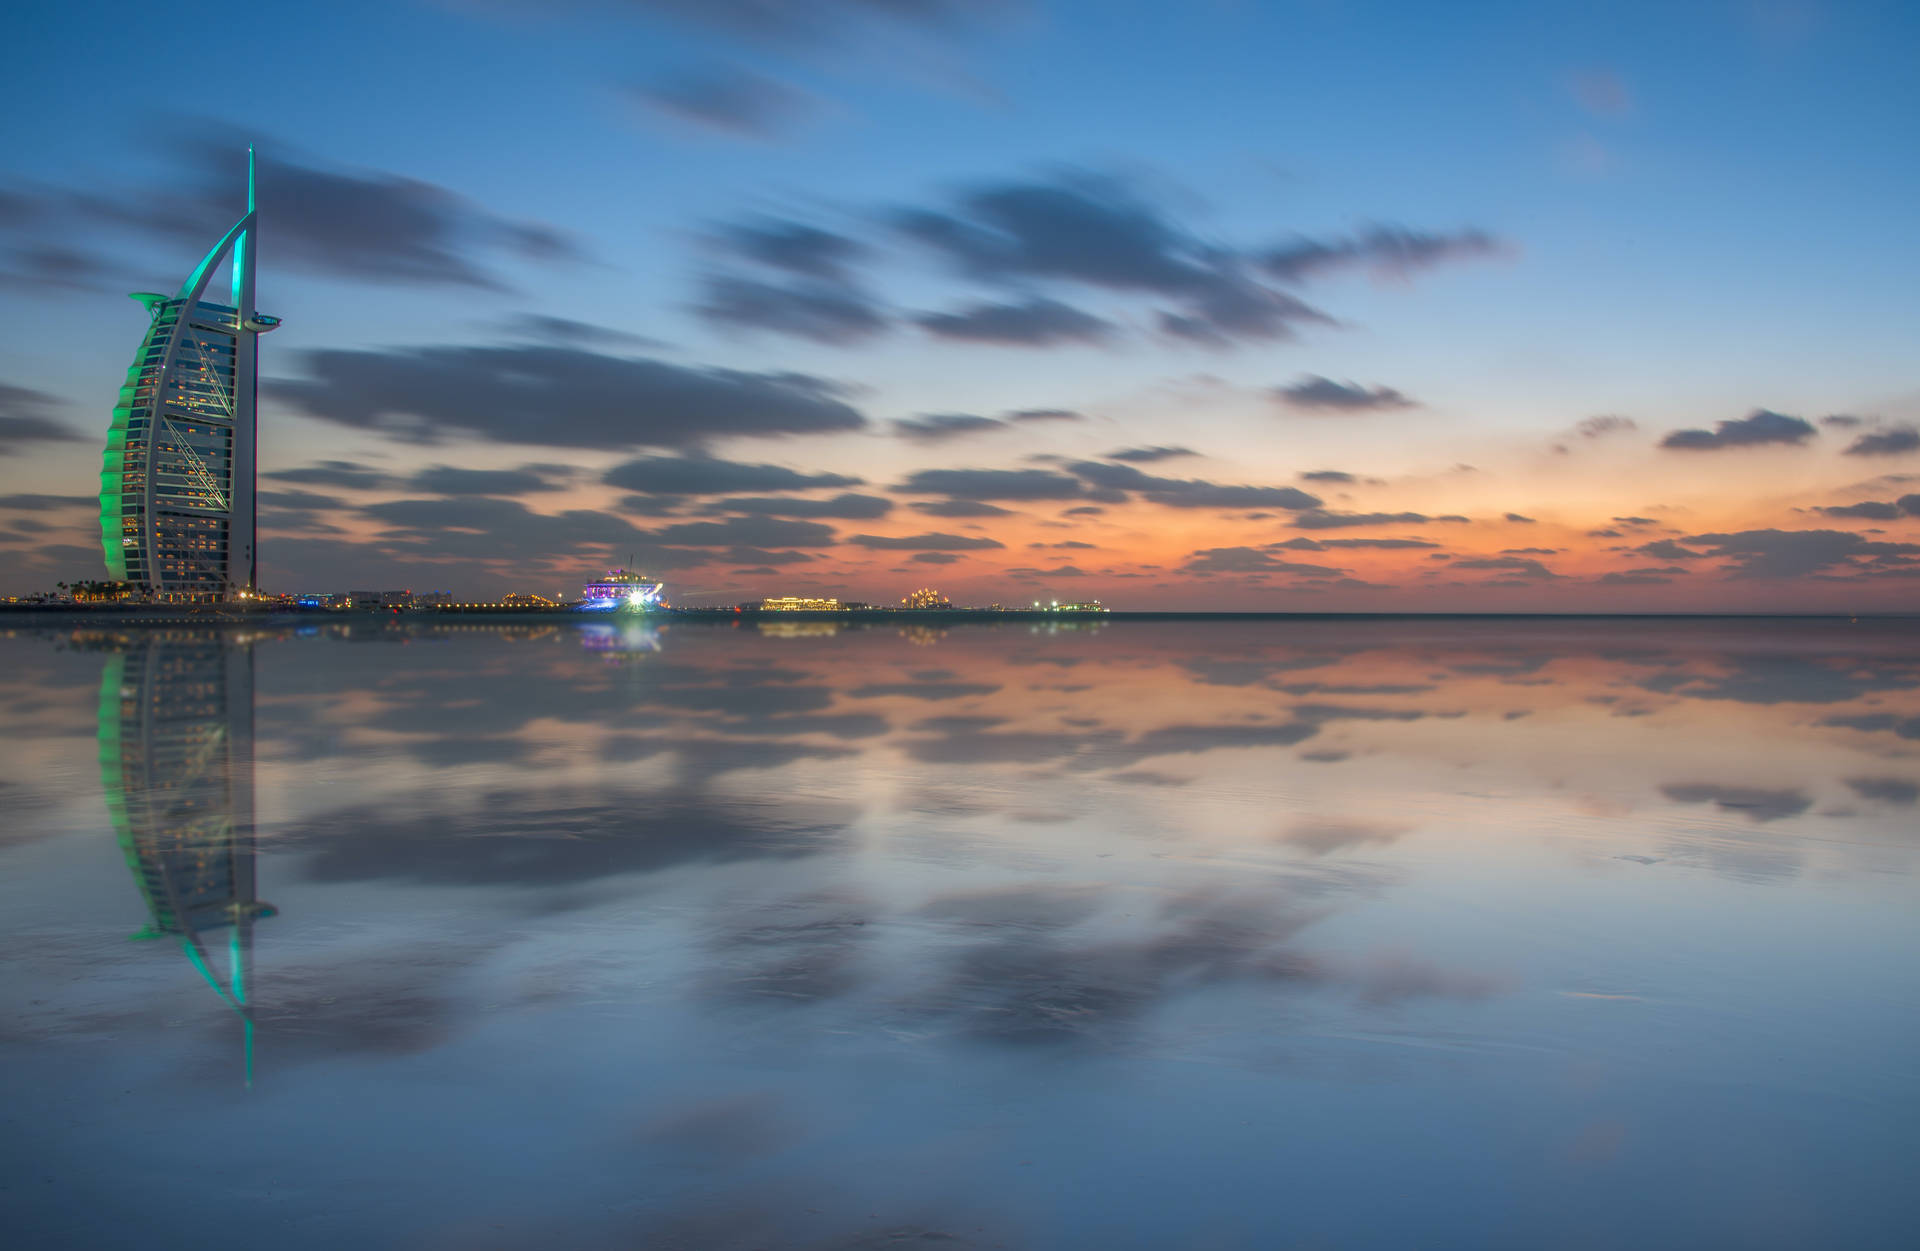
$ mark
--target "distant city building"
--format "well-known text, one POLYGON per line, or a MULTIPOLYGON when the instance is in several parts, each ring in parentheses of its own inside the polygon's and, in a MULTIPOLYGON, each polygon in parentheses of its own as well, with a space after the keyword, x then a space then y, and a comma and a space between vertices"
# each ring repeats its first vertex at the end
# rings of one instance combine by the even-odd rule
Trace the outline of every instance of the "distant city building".
POLYGON ((385 591, 357 590, 349 593, 346 606, 356 610, 392 611, 413 607, 413 593, 409 590, 389 590, 385 591))
POLYGON ((760 606, 763 611, 777 612, 790 611, 841 611, 846 607, 836 598, 795 597, 773 597, 761 601, 760 606))
POLYGON ((1097 600, 1064 603, 1055 600, 1045 602, 1033 601, 1033 609, 1045 612, 1072 613, 1081 614, 1110 612, 1097 600))
POLYGON ((451 593, 447 591, 429 591, 412 593, 412 606, 416 608, 445 607, 450 605, 454 602, 451 593))
POLYGON ((110 580, 130 582, 141 594, 172 601, 221 600, 250 596, 256 587, 257 338, 280 322, 255 310, 256 211, 252 156, 250 151, 246 212, 194 269, 174 296, 134 292, 150 317, 149 327, 119 392, 104 453, 100 495, 103 553, 110 580), (231 304, 202 299, 216 267, 231 257, 231 304))
POLYGON ((901 600, 902 606, 909 609, 940 610, 952 608, 952 603, 943 593, 931 588, 922 588, 913 591, 901 600))
POLYGON ((506 596, 500 601, 502 607, 532 608, 551 608, 558 607, 558 602, 536 594, 513 593, 506 596))
POLYGON ((629 569, 616 568, 584 586, 581 608, 596 611, 611 611, 624 608, 644 609, 663 604, 664 583, 629 569))

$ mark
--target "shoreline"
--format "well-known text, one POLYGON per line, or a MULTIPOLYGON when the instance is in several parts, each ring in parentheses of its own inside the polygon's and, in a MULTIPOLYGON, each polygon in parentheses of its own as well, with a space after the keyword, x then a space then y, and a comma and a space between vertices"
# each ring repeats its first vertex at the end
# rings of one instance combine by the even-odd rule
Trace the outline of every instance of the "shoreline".
POLYGON ((0 623, 68 620, 135 626, 301 624, 389 622, 419 624, 451 620, 476 620, 643 624, 704 623, 794 623, 933 624, 1070 622, 1080 624, 1126 621, 1387 620, 1601 620, 1622 621, 1747 620, 1920 622, 1920 613, 1623 613, 1475 612, 1135 611, 1102 611, 950 609, 765 610, 728 608, 655 610, 641 613, 586 611, 568 608, 476 607, 395 610, 293 610, 251 606, 0 604, 0 623))

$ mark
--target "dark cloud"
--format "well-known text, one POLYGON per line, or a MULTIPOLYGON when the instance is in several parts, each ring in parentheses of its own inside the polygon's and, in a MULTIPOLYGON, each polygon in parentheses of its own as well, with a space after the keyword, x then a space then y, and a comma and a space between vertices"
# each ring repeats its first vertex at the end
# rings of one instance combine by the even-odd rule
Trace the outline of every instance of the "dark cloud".
POLYGON ((1829 717, 1818 723, 1822 726, 1853 729, 1865 732, 1880 732, 1891 731, 1901 738, 1909 740, 1920 740, 1920 716, 1904 718, 1894 714, 1875 713, 1829 717))
POLYGON ((1842 454, 1853 456, 1878 456, 1904 454, 1920 448, 1920 431, 1912 426, 1902 425, 1883 431, 1870 432, 1860 435, 1842 454))
POLYGON ((1323 566, 1285 562, 1260 549, 1242 546, 1205 549, 1195 552, 1182 569, 1191 573, 1273 573, 1316 576, 1338 576, 1343 570, 1323 566))
POLYGON ((519 313, 508 317, 498 324, 501 331, 512 337, 565 346, 658 346, 657 342, 639 334, 567 318, 535 313, 519 313))
POLYGON ((1094 516, 1103 515, 1107 509, 1093 505, 1086 505, 1067 509, 1062 512, 1061 516, 1094 516))
POLYGON ((65 508, 98 507, 97 496, 73 496, 31 493, 15 493, 0 496, 0 510, 16 510, 42 512, 65 508))
POLYGON ((865 245, 843 235, 800 222, 765 217, 719 227, 713 239, 716 245, 734 256, 800 277, 831 283, 852 284, 851 266, 869 252, 865 245))
POLYGON ((999 419, 977 415, 976 414, 927 414, 914 418, 896 419, 891 423, 897 436, 921 442, 938 442, 970 434, 1006 430, 1007 424, 999 419))
POLYGON ((809 93, 780 80, 733 64, 720 64, 691 69, 658 83, 628 87, 628 95, 638 104, 670 119, 734 138, 768 139, 787 134, 818 111, 818 100, 809 93))
POLYGON ((21 445, 36 442, 68 442, 87 441, 87 436, 47 415, 59 404, 55 397, 36 390, 0 383, 0 450, 11 451, 21 445))
POLYGON ((1153 445, 1153 446, 1122 448, 1105 454, 1105 459, 1116 460, 1131 463, 1155 463, 1170 459, 1197 456, 1197 452, 1182 446, 1153 445))
POLYGON ((1681 450, 1716 450, 1724 448, 1775 444, 1801 445, 1816 434, 1815 427, 1804 420, 1757 408, 1748 417, 1718 422, 1715 430, 1689 429, 1673 431, 1662 440, 1660 447, 1681 450))
POLYGON ((911 562, 941 565, 957 563, 964 558, 954 554, 942 552, 927 551, 917 553, 907 558, 911 562))
POLYGON ((1366 513, 1334 511, 1315 508, 1298 513, 1291 522, 1295 528, 1318 530, 1399 524, 1421 524, 1433 522, 1464 522, 1466 518, 1451 515, 1433 516, 1409 512, 1393 513, 1366 513))
POLYGON ((1004 549, 1004 544, 991 538, 972 537, 932 532, 913 536, 894 536, 854 535, 846 540, 850 545, 878 550, 958 551, 1004 549))
POLYGON ((1676 566, 1646 567, 1606 573, 1596 580, 1600 585, 1661 585, 1670 584, 1675 576, 1689 572, 1676 566))
POLYGON ((178 162, 170 181, 162 185, 66 197, 61 213, 203 247, 240 216, 249 142, 258 146, 260 219, 271 224, 275 264, 368 283, 460 286, 496 290, 507 287, 489 268, 498 259, 547 263, 580 259, 580 247, 551 226, 502 218, 439 185, 379 172, 352 172, 302 164, 283 158, 287 146, 222 128, 203 127, 172 136, 159 147, 178 162))
POLYGON ((1732 560, 1731 576, 1738 578, 1792 578, 1836 568, 1857 571, 1884 557, 1920 555, 1920 544, 1871 541, 1854 532, 1827 530, 1791 531, 1771 529, 1688 536, 1679 541, 1693 548, 1705 548, 1704 555, 1732 560))
POLYGON ((908 506, 926 515, 950 519, 1013 515, 1011 510, 977 500, 951 499, 935 501, 915 501, 908 506))
POLYGON ((918 471, 909 476, 899 489, 911 494, 936 494, 962 500, 1008 500, 1013 501, 1074 499, 1085 495, 1085 486, 1077 477, 1040 469, 1006 470, 980 469, 932 469, 918 471))
POLYGON ((1633 419, 1624 416, 1608 414, 1595 416, 1584 419, 1575 425, 1575 432, 1580 436, 1587 439, 1597 439, 1610 434, 1631 431, 1639 428, 1633 419))
POLYGON ((692 367, 650 359, 547 346, 434 346, 380 350, 329 349, 303 353, 309 378, 273 382, 269 393, 314 417, 428 444, 468 435, 496 442, 613 449, 641 446, 689 447, 722 437, 823 433, 861 428, 866 418, 842 400, 842 387, 811 375, 692 367))
POLYGON ((1342 383, 1322 376, 1307 374, 1289 385, 1272 388, 1272 395, 1290 408, 1308 411, 1361 412, 1400 409, 1416 406, 1416 402, 1395 389, 1383 386, 1368 387, 1353 381, 1342 383))
POLYGON ((870 520, 888 515, 894 502, 885 497, 848 493, 824 500, 769 497, 737 497, 715 501, 714 507, 721 510, 758 515, 814 519, 870 520))
POLYGON ((1756 823, 1764 823, 1799 815, 1810 807, 1812 801, 1799 790, 1777 790, 1749 787, 1702 784, 1672 784, 1661 786, 1662 793, 1675 803, 1696 804, 1712 803, 1721 810, 1741 813, 1756 823))
MULTIPOLYGON (((810 521, 762 516, 749 516, 713 521, 686 522, 668 526, 645 535, 654 542, 674 546, 701 547, 742 547, 765 548, 800 547, 815 548, 833 545, 836 533, 830 526, 810 521)), ((763 554, 755 554, 746 563, 767 563, 763 554)))
POLYGON ((1529 524, 1535 524, 1535 519, 1517 513, 1509 512, 1505 514, 1505 520, 1512 523, 1529 524))
POLYGON ((1891 502, 1863 501, 1852 505, 1832 506, 1816 506, 1814 511, 1838 518, 1874 520, 1898 520, 1904 513, 1897 504, 1891 502))
POLYGON ((513 496, 563 489, 566 474, 554 472, 561 467, 528 465, 516 470, 486 470, 439 466, 421 470, 404 484, 410 489, 446 496, 483 495, 513 496))
POLYGON ((733 275, 717 274, 705 278, 703 299, 694 310, 707 321, 726 328, 741 328, 785 334, 829 345, 843 345, 871 339, 889 329, 890 321, 882 307, 856 288, 838 284, 803 281, 781 284, 733 275))
POLYGON ((1131 466, 1091 461, 1077 461, 1064 466, 1067 470, 1098 488, 1110 491, 1134 491, 1152 503, 1181 508, 1237 508, 1270 507, 1294 510, 1317 508, 1322 502, 1319 498, 1296 488, 1246 485, 1229 485, 1200 480, 1183 480, 1153 476, 1131 466))
POLYGON ((1007 420, 1020 422, 1043 421, 1084 421, 1086 416, 1076 411, 1052 408, 1042 408, 1012 411, 1004 415, 1007 420))
POLYGON ((1313 539, 1300 537, 1282 542, 1268 545, 1274 548, 1297 550, 1317 550, 1363 548, 1390 550, 1421 549, 1438 548, 1439 544, 1421 539, 1374 539, 1358 538, 1336 539, 1313 539))
POLYGON ((1024 6, 1012 0, 817 0, 799 6, 781 0, 627 0, 635 11, 698 27, 758 45, 806 50, 856 37, 864 26, 887 25, 923 35, 947 36, 1024 6))
POLYGON ((1504 245, 1484 231, 1471 229, 1450 233, 1432 233, 1383 224, 1372 226, 1349 238, 1328 241, 1301 237, 1257 257, 1258 267, 1281 282, 1296 283, 1348 268, 1365 268, 1381 275, 1403 278, 1446 261, 1481 258, 1501 254, 1504 245))
POLYGON ((1343 484, 1353 483, 1357 480, 1354 474, 1342 471, 1323 470, 1302 472, 1299 476, 1301 480, 1318 483, 1343 484))
POLYGON ((1562 577, 1534 559, 1508 556, 1462 559, 1454 561, 1451 567, 1455 569, 1498 571, 1506 573, 1511 577, 1546 580, 1562 577))
POLYGON ((831 473, 807 474, 778 465, 745 463, 700 456, 671 457, 653 456, 628 461, 608 469, 602 480, 610 485, 637 492, 663 496, 719 494, 739 492, 781 492, 856 486, 863 484, 860 478, 831 473))
POLYGON ((336 497, 305 491, 261 491, 256 498, 262 507, 306 513, 346 508, 347 503, 336 497))
POLYGON ((1291 296, 1255 282, 1245 257, 1199 240, 1117 179, 1073 174, 1052 180, 987 186, 963 195, 953 210, 902 209, 892 216, 902 234, 937 252, 976 280, 1021 287, 1036 281, 1066 282, 1096 289, 1169 299, 1179 308, 1159 312, 1161 329, 1176 337, 1209 344, 1290 337, 1298 324, 1329 321, 1325 315, 1291 296))
POLYGON ((956 312, 916 314, 913 321, 936 338, 1024 347, 1045 347, 1067 342, 1096 343, 1106 340, 1114 331, 1113 323, 1061 302, 1038 296, 1019 303, 976 303, 956 312))
POLYGON ((357 462, 338 460, 324 460, 309 466, 261 473, 263 478, 302 485, 315 485, 360 490, 384 489, 397 485, 396 479, 386 473, 357 462))
POLYGON ((1662 539, 1643 544, 1633 549, 1637 553, 1661 560, 1669 561, 1706 559, 1706 553, 1691 550, 1673 539, 1662 539))

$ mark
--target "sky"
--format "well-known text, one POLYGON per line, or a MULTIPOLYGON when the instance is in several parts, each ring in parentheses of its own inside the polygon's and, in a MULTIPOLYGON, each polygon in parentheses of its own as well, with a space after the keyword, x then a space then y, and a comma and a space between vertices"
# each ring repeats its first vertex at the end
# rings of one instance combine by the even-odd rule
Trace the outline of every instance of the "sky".
POLYGON ((1920 183, 1920 11, 1900 3, 1488 4, 886 0, 394 0, 309 7, 26 3, 0 15, 0 67, 16 96, 0 148, 0 595, 103 576, 95 495, 110 407, 146 321, 124 292, 173 289, 243 209, 246 146, 260 153, 259 306, 284 322, 261 342, 261 578, 264 589, 570 593, 606 567, 636 563, 688 605, 807 593, 886 603, 929 585, 964 603, 1099 599, 1117 609, 1360 611, 1908 611, 1920 608, 1920 377, 1912 366, 1920 253, 1907 233, 1920 183))

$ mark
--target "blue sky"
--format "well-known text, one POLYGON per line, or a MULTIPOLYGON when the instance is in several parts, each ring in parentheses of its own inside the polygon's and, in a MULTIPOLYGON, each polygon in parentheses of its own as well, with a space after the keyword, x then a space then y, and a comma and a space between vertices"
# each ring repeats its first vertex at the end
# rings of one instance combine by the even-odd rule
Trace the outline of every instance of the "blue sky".
MULTIPOLYGON (((0 294, 14 331, 0 354, 0 384, 34 393, 30 412, 95 438, 140 323, 116 292, 171 283, 226 224, 209 182, 250 138, 267 164, 337 177, 337 221, 364 241, 357 255, 315 222, 263 212, 261 302, 287 322, 263 347, 266 375, 298 380, 308 351, 497 343, 512 318, 539 313, 639 336, 595 351, 835 382, 868 424, 855 434, 702 442, 704 455, 854 476, 881 490, 928 464, 1006 468, 1142 445, 1193 445, 1187 477, 1268 485, 1338 466, 1395 492, 1352 507, 1473 517, 1592 496, 1594 508, 1557 517, 1562 551, 1606 519, 1605 482, 1658 485, 1661 499, 1621 496, 1619 511, 1673 507, 1675 532, 1807 528, 1805 510, 1900 498, 1900 455, 1846 460, 1841 432, 1689 459, 1657 448, 1661 434, 1770 411, 1899 431, 1920 417, 1911 300, 1920 265, 1907 222, 1920 185, 1920 92, 1909 73, 1920 14, 1903 5, 1195 4, 716 3, 669 0, 541 6, 503 2, 266 6, 238 22, 225 6, 19 5, 1 20, 0 65, 24 102, 5 134, 0 294), (1355 260, 1288 287, 1316 316, 1198 344, 1159 320, 1183 278, 1154 287, 1006 265, 991 274, 900 229, 908 210, 966 219, 968 197, 993 189, 1072 187, 1169 230, 1185 262, 1239 269, 1300 236, 1326 244, 1387 225, 1457 244, 1436 263, 1399 269, 1355 260), (828 342, 698 313, 713 278, 791 281, 712 241, 741 222, 804 224, 860 249, 833 281, 886 327, 828 342), (915 316, 1041 298, 1105 326, 1045 345, 950 340, 917 329, 915 316), (1271 413, 1270 389, 1312 376, 1394 389, 1413 405, 1310 421, 1271 413), (379 264, 392 202, 349 197, 398 180, 437 217, 440 273, 379 264), (887 436, 894 418, 1072 409, 1082 421, 939 444, 887 436), (1542 475, 1536 453, 1597 413, 1631 417, 1640 455, 1542 475), (1462 461, 1495 475, 1448 504, 1420 484, 1462 461), (19 257, 54 247, 85 257, 86 269, 32 270, 19 257), (538 253, 503 241, 514 224, 535 224, 565 244, 538 253)), ((427 448, 288 404, 269 388, 263 471, 331 458, 406 467, 568 461, 578 468, 568 499, 524 503, 603 512, 641 528, 593 479, 644 442, 559 453, 458 437, 427 448)), ((1285 537, 1244 516, 1180 517, 1173 528, 1128 512, 1134 527, 1095 537, 1114 575, 1285 537), (1172 529, 1197 546, 1128 562, 1172 529)), ((834 550, 775 580, 718 565, 698 579, 769 592, 804 581, 878 598, 910 570, 834 550)), ((9 443, 0 493, 96 472, 91 442, 42 439, 9 443)), ((75 532, 0 556, 0 591, 32 589, 87 540, 75 532)), ((393 492, 321 511, 393 577, 432 576, 369 531, 363 509, 393 492)), ((1256 570, 1204 594, 1251 607, 1301 588, 1256 570)), ((622 533, 605 548, 537 553, 556 574, 634 544, 622 533)), ((1011 566, 972 555, 942 574, 985 588, 1011 566)), ((1024 513, 983 528, 1014 552, 1046 518, 1024 513)), ((440 579, 484 589, 509 567, 452 561, 440 579)), ((1410 572, 1369 566, 1342 576, 1410 597, 1410 572)), ((1612 567, 1594 558, 1537 594, 1571 595, 1612 567)), ((1746 590, 1690 579, 1688 603, 1746 590)), ((338 572, 294 562, 285 575, 302 582, 338 572)), ((1908 542, 1911 518, 1866 542, 1908 542)), ((1448 551, 1504 551, 1495 535, 1448 551)))

